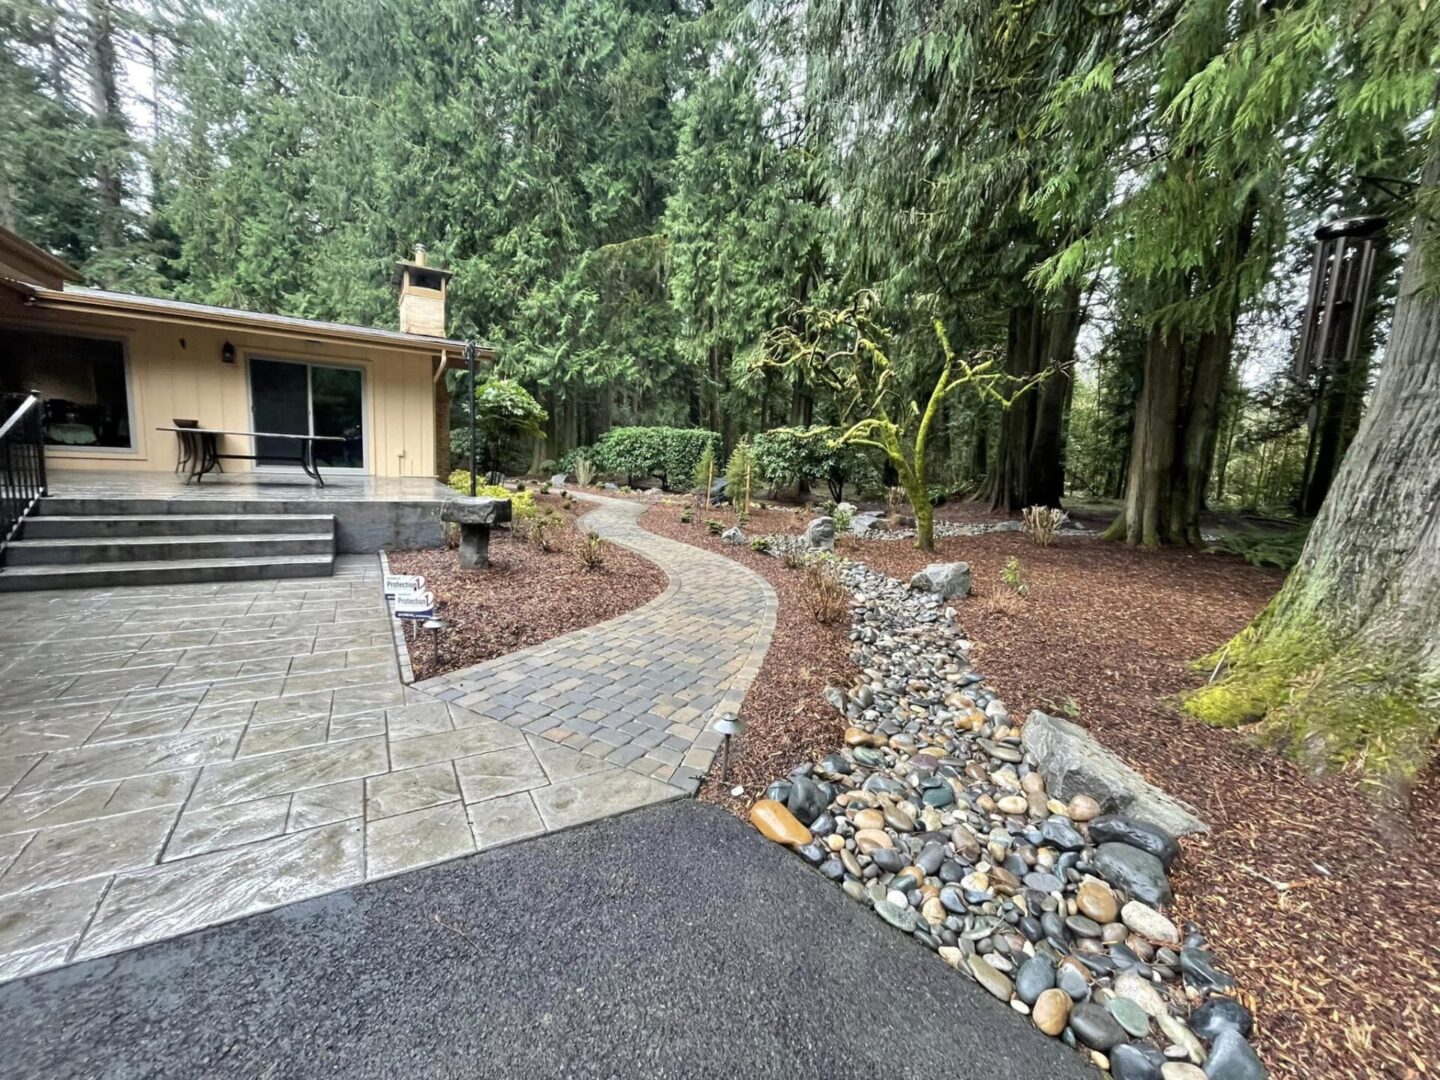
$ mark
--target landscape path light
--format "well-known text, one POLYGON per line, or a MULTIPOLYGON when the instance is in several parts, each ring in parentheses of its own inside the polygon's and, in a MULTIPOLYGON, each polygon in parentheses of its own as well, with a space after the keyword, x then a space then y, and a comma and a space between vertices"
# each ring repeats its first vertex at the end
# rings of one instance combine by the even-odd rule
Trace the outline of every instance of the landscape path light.
POLYGON ((726 712, 720 715, 712 726, 714 730, 723 736, 722 767, 721 779, 723 783, 728 780, 728 773, 731 737, 740 735, 744 729, 744 723, 733 713, 726 712))

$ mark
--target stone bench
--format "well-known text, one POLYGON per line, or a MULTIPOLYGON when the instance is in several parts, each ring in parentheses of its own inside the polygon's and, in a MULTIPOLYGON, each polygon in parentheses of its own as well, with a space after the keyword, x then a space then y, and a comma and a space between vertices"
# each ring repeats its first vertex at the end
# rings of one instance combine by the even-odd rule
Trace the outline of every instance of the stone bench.
POLYGON ((458 563, 462 570, 480 570, 489 567, 488 548, 491 526, 510 522, 512 516, 511 501, 507 498, 475 497, 451 497, 442 504, 440 518, 442 522, 458 524, 460 531, 458 563))

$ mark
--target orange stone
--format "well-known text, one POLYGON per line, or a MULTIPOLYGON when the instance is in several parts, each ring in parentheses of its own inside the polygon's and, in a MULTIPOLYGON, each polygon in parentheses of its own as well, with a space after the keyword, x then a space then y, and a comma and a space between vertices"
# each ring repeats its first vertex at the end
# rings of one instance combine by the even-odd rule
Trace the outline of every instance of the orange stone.
POLYGON ((811 832, 797 820, 785 806, 775 800, 761 799, 753 805, 749 816, 751 823, 766 837, 778 843, 797 846, 808 844, 812 838, 811 832))

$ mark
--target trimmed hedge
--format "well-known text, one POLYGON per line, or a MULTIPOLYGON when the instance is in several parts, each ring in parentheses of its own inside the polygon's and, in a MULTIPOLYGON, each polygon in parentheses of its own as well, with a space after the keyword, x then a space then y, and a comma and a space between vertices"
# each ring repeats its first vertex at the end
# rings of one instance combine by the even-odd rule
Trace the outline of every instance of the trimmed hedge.
POLYGON ((720 437, 718 433, 701 429, 685 429, 665 427, 620 427, 609 430, 594 447, 595 462, 602 472, 625 475, 633 487, 640 479, 651 476, 658 478, 667 490, 672 479, 685 484, 690 480, 707 448, 718 458, 720 453, 720 437))

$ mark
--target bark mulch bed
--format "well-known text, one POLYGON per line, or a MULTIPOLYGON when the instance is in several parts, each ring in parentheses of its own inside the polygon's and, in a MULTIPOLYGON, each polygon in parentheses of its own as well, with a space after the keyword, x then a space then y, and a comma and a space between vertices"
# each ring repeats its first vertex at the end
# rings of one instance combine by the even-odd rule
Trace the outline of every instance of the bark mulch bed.
MULTIPOLYGON (((1351 776, 1313 777, 1239 733, 1211 728, 1174 709, 1171 696, 1202 681, 1187 664, 1222 644, 1262 608, 1284 577, 1228 557, 1180 551, 1141 552, 1083 537, 1064 537, 1045 550, 1012 532, 939 540, 934 556, 916 552, 907 541, 840 541, 840 553, 902 578, 930 561, 967 560, 974 571, 975 595, 961 605, 959 619, 975 643, 973 659, 1016 716, 1035 708, 1074 717, 1152 780, 1195 805, 1213 828, 1207 837, 1188 839, 1174 878, 1178 916, 1201 927, 1257 1014, 1256 1044, 1277 1078, 1417 1077, 1432 1076, 1440 1053, 1440 941, 1440 878, 1432 855, 1440 838, 1440 769, 1427 772, 1404 813, 1381 810, 1351 776), (1029 596, 1016 600, 999 576, 1009 558, 1018 558, 1029 596)), ((654 531, 699 544, 755 566, 773 582, 795 580, 781 595, 776 644, 746 702, 747 729, 734 771, 746 783, 746 803, 769 781, 838 744, 843 725, 818 696, 828 677, 847 684, 851 677, 845 628, 816 628, 796 605, 799 575, 783 570, 779 561, 715 541, 700 525, 680 526, 676 508, 658 506, 642 519, 654 531), (804 664, 813 676, 801 681, 788 669, 804 664)), ((753 514, 747 533, 801 530, 809 516, 753 514)), ((946 507, 944 517, 983 521, 984 511, 946 507)), ((742 808, 711 784, 704 796, 742 808)))
POLYGON ((493 529, 489 553, 491 568, 480 572, 460 572, 454 549, 389 552, 392 573, 424 574, 427 588, 436 594, 436 615, 450 624, 440 637, 441 664, 433 665, 430 635, 407 622, 407 638, 416 679, 423 679, 481 662, 623 614, 658 596, 667 586, 666 574, 647 559, 616 544, 608 544, 602 568, 585 570, 574 552, 584 532, 575 521, 594 507, 578 501, 566 510, 560 497, 536 495, 537 508, 553 507, 564 519, 564 527, 553 539, 554 550, 545 552, 510 529, 493 529))

